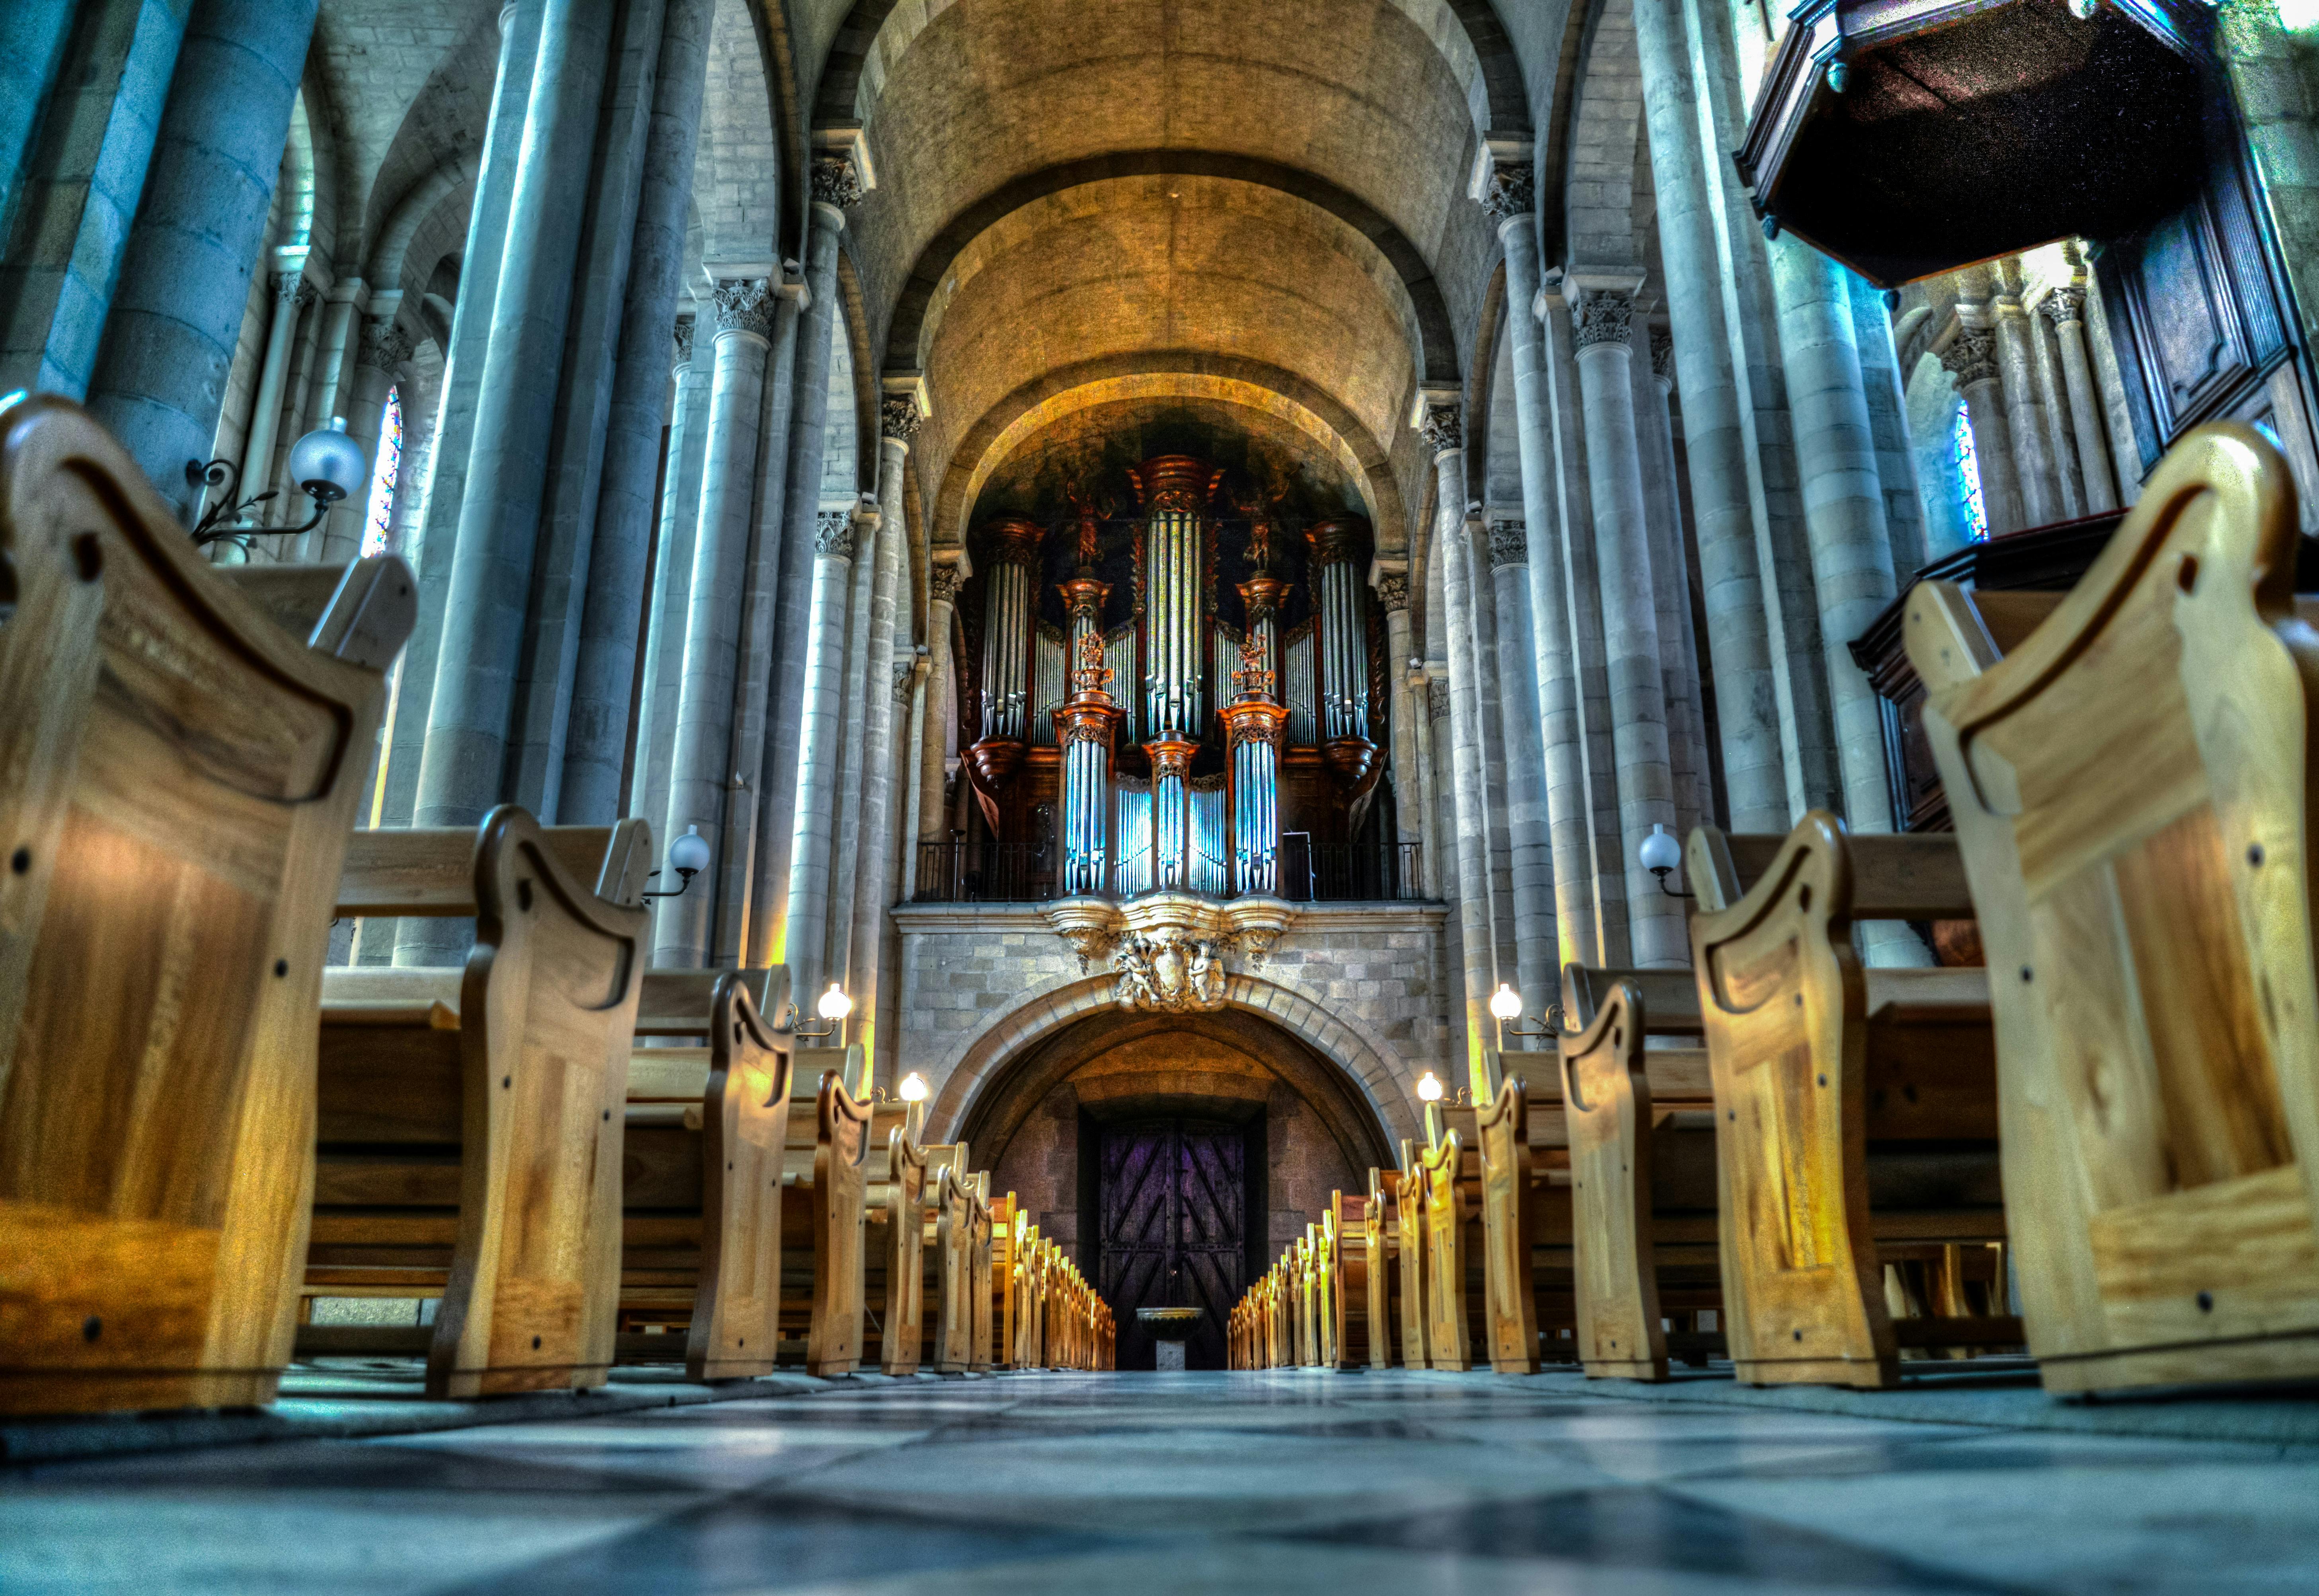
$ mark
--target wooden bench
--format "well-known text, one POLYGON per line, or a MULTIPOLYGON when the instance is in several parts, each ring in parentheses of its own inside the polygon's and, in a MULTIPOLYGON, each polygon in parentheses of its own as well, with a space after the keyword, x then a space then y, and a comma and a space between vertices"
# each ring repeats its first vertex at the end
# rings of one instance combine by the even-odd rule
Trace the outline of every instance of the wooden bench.
POLYGON ((277 570, 266 584, 234 580, 199 553, 127 455, 76 405, 39 394, 0 408, 0 1413, 257 1404, 271 1401, 291 1353, 312 1171, 313 1009, 327 955, 331 899, 384 699, 383 678, 413 624, 417 583, 398 558, 277 570))
MULTIPOLYGON (((1536 1373, 1543 1364, 1541 1335, 1567 1347, 1575 1313, 1572 1282, 1574 1220, 1568 1152, 1558 1094, 1551 1079, 1535 1105, 1527 1080, 1511 1069, 1493 1099, 1473 1112, 1470 1150, 1465 1150, 1458 1201, 1466 1214, 1483 1278, 1483 1328, 1478 1338, 1468 1336, 1466 1366, 1483 1357, 1500 1373, 1536 1373)), ((1429 1245, 1443 1234, 1438 1224, 1429 1231, 1429 1245)))
MULTIPOLYGON (((1700 1316, 1722 1310, 1712 1089, 1707 1054, 1701 1049, 1646 1049, 1650 1010, 1637 980, 1620 978, 1602 992, 1583 1028, 1560 1039, 1562 1123, 1566 1137, 1572 1216, 1576 1351, 1589 1376, 1665 1381, 1669 1375, 1668 1319, 1681 1315, 1691 1328, 1681 1338, 1692 1357, 1723 1348, 1722 1336, 1698 1330, 1700 1316)), ((1674 992, 1691 1035, 1698 1032, 1696 989, 1686 970, 1674 992)))
POLYGON ((633 819, 609 828, 542 828, 521 808, 502 805, 474 832, 438 828, 365 831, 352 840, 338 895, 341 915, 474 915, 477 941, 463 969, 340 968, 322 981, 314 1215, 306 1266, 306 1296, 441 1294, 433 1328, 397 1334, 367 1327, 311 1327, 299 1336, 303 1353, 426 1350, 430 1396, 471 1397, 604 1383, 614 1357, 618 1293, 625 1102, 647 915, 638 898, 651 855, 649 827, 633 819))
POLYGON ((706 1049, 639 1049, 631 1054, 624 1153, 620 1359, 650 1359, 681 1330, 687 1375, 696 1380, 746 1379, 772 1372, 779 1343, 782 1181, 794 1078, 789 1035, 771 1030, 740 973, 716 972, 705 1020, 706 1049))
POLYGON ((1372 1359, 1368 1272, 1369 1245, 1366 1198, 1332 1191, 1330 1206, 1322 1221, 1332 1259, 1332 1313, 1335 1329, 1335 1355, 1331 1366, 1347 1369, 1368 1366, 1372 1359))
POLYGON ((1879 1388, 1898 1383, 1899 1333, 1915 1347, 2000 1347, 2020 1341, 2018 1322, 2003 1315, 2004 1208, 1997 1177, 1995 1072, 1986 971, 1930 969, 1863 970, 1851 940, 1855 918, 1963 919, 1973 912, 1951 838, 1881 837, 1861 860, 1835 816, 1814 810, 1754 870, 1762 838, 1734 843, 1711 826, 1694 831, 1685 855, 1699 908, 1691 924, 1694 970, 1713 1083, 1725 1330, 1738 1379, 1749 1383, 1827 1383, 1879 1388), (1895 1311, 1921 1305, 1931 1309, 1895 1323, 1895 1311), (1758 878, 1751 890, 1738 890, 1743 870, 1758 878))
POLYGON ((1385 1218, 1386 1250, 1403 1367, 1430 1368, 1430 1331, 1426 1295, 1430 1280, 1423 1201, 1424 1189, 1415 1141, 1404 1139, 1399 1146, 1400 1162, 1397 1168, 1375 1172, 1374 1183, 1382 1198, 1385 1218))
POLYGON ((871 1105, 854 1096, 847 1086, 861 1076, 862 1048, 798 1050, 795 1055, 798 1082, 817 1081, 813 1097, 792 1094, 783 1170, 781 1322, 785 1353, 802 1348, 807 1372, 824 1378, 852 1375, 862 1361, 865 1330, 868 1188, 872 1161, 871 1105))
POLYGON ((1938 582, 1915 589, 1904 619, 1908 657, 1927 686, 1925 724, 1947 793, 1987 951, 1998 1049, 2003 1160, 2023 1316, 2048 1390, 2069 1392, 2222 1380, 2312 1377, 2319 1365, 2319 985, 2311 908, 2313 690, 2319 681, 2319 600, 2295 596, 2298 518, 2287 465, 2254 428, 2233 424, 2198 428, 2174 447, 2085 578, 2045 614, 1938 582))

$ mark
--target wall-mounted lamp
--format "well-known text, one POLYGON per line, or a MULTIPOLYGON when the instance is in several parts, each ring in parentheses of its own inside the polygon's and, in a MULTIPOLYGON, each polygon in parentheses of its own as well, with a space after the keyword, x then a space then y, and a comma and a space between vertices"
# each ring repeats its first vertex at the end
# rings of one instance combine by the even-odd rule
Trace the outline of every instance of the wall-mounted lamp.
POLYGON ((898 1093, 904 1103, 917 1104, 925 1101, 930 1095, 930 1088, 921 1074, 914 1071, 906 1077, 899 1085, 898 1093))
POLYGON ((836 982, 833 982, 817 1002, 817 1012, 826 1023, 818 1029, 803 1026, 798 1023, 799 1015, 795 1004, 790 1004, 781 1027, 802 1038, 826 1038, 836 1033, 852 1012, 853 1003, 836 982))
POLYGON ((365 489, 370 466, 360 446, 346 434, 344 417, 337 417, 326 427, 305 434, 291 449, 286 465, 291 481, 314 502, 313 515, 298 527, 265 527, 248 523, 247 511, 278 496, 278 488, 234 503, 239 470, 230 460, 187 461, 185 474, 190 487, 227 490, 192 528, 196 547, 227 540, 242 541, 252 536, 297 536, 316 527, 333 505, 365 489))
MULTIPOLYGON (((672 891, 645 891, 641 896, 645 898, 666 898, 682 895, 689 888, 691 879, 708 867, 710 858, 709 844, 699 835, 698 825, 690 825, 685 834, 672 844, 668 857, 668 867, 680 876, 680 887, 672 891)), ((655 878, 664 872, 654 870, 649 875, 655 878)))
POLYGON ((1421 1101, 1430 1104, 1440 1102, 1444 1095, 1444 1088, 1437 1077, 1430 1070, 1424 1073, 1417 1085, 1417 1093, 1421 1101))
POLYGON ((1663 894, 1675 898, 1690 898, 1695 895, 1686 891, 1679 891, 1667 886, 1667 877, 1682 864, 1682 848, 1679 842, 1664 825, 1655 823, 1651 834, 1641 841, 1638 846, 1638 860, 1645 869, 1654 875, 1663 894))
POLYGON ((1566 1022, 1564 1010, 1559 1003, 1552 1004, 1537 1028, 1528 1028, 1512 1023, 1521 1018, 1523 1004, 1520 995, 1508 984, 1502 983, 1489 999, 1489 1010, 1499 1023, 1502 1034, 1520 1037, 1557 1036, 1562 1033, 1566 1022))

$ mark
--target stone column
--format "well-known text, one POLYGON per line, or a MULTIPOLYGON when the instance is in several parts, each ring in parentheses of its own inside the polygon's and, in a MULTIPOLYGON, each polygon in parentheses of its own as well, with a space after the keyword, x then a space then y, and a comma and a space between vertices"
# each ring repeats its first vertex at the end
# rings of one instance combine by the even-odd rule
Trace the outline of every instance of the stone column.
POLYGON ((1683 439, 1730 826, 1738 831, 1785 831, 1790 825, 1789 797, 1755 522, 1764 510, 1751 467, 1751 435, 1722 278, 1717 166, 1723 142, 1707 136, 1717 120, 1697 85, 1683 0, 1636 0, 1634 12, 1676 382, 1683 392, 1683 439))
MULTIPOLYGON (((1524 168, 1500 168, 1488 203, 1504 245, 1516 412, 1526 529, 1535 529, 1542 543, 1538 557, 1526 560, 1534 662, 1532 674, 1556 905, 1557 961, 1595 961, 1593 899, 1586 843, 1585 791, 1574 658, 1554 490, 1548 351, 1535 309, 1540 291, 1531 174, 1524 168)), ((1525 997, 1549 1003, 1559 987, 1542 994, 1524 993, 1525 997)))
POLYGON ((1633 401, 1630 294, 1589 290, 1576 297, 1575 339, 1581 378, 1619 802, 1618 845, 1627 892, 1629 933, 1633 959, 1642 968, 1678 968, 1689 962, 1687 931, 1680 901, 1664 894, 1637 857, 1637 849, 1655 824, 1674 827, 1675 817, 1655 600, 1633 401))
MULTIPOLYGON (((1424 786, 1418 750, 1418 728, 1424 714, 1409 690, 1406 674, 1412 654, 1412 630, 1409 617, 1409 580, 1405 569, 1383 572, 1374 587, 1385 618, 1386 678, 1391 686, 1387 734, 1390 742, 1389 768, 1394 797, 1396 835, 1400 843, 1423 844, 1425 834, 1421 800, 1424 786)), ((1404 883, 1405 890, 1422 890, 1423 861, 1421 856, 1419 880, 1404 883)))
MULTIPOLYGON (((411 359, 416 345, 391 316, 365 323, 357 344, 347 431, 362 448, 375 474, 386 401, 403 365, 411 359)), ((338 563, 356 558, 366 531, 365 505, 356 501, 352 518, 342 518, 334 512, 323 524, 319 558, 325 563, 338 563)), ((407 483, 398 479, 396 493, 404 492, 407 483)), ((405 417, 405 438, 410 437, 410 417, 405 417)))
MULTIPOLYGON (((1529 1013, 1543 1014, 1558 992, 1558 940, 1554 916, 1552 858, 1544 791, 1544 766, 1535 711, 1534 649, 1529 604, 1528 545, 1523 523, 1501 519, 1491 526, 1489 534, 1497 635, 1494 669, 1500 681, 1504 774, 1510 836, 1516 979, 1529 1013)), ((1533 1049, 1542 1044, 1533 1039, 1514 1045, 1533 1049)))
MULTIPOLYGON (((750 969, 794 962, 790 957, 786 914, 794 899, 791 879, 800 783, 800 758, 812 611, 822 578, 815 549, 836 289, 838 247, 847 209, 860 202, 863 191, 850 160, 826 158, 815 160, 802 311, 797 333, 790 444, 785 482, 784 536, 775 634, 777 654, 759 798, 758 861, 751 898, 765 911, 751 917, 742 962, 750 969)), ((804 996, 800 1007, 811 1011, 810 996, 804 996)))
MULTIPOLYGON (((284 388, 282 409, 275 437, 266 482, 282 489, 280 496, 265 507, 265 519, 271 525, 288 527, 302 525, 311 516, 312 506, 290 477, 287 466, 288 455, 296 440, 310 429, 311 405, 321 327, 327 313, 320 290, 310 281, 299 294, 299 327, 288 380, 284 388)), ((277 541, 271 546, 275 558, 284 563, 310 563, 313 532, 277 541)))
MULTIPOLYGON (((406 556, 412 558, 420 582, 417 624, 401 658, 390 722, 390 749, 380 824, 393 826, 411 825, 432 701, 447 597, 459 539, 458 527, 475 413, 493 320, 494 300, 520 155, 529 85, 538 39, 539 10, 510 3, 499 14, 500 50, 493 97, 462 257, 462 277, 452 315, 436 413, 426 504, 406 556)), ((376 918, 365 921, 356 946, 359 962, 383 962, 395 955, 402 933, 422 934, 405 922, 376 918)))
MULTIPOLYGON (((665 337, 680 293, 713 0, 669 0, 663 16, 618 343, 616 374, 609 404, 559 794, 558 816, 565 824, 607 825, 621 813, 620 777, 626 758, 641 609, 636 599, 649 559, 654 517, 654 483, 661 465, 663 415, 670 406, 665 337)), ((671 427, 669 455, 676 458, 678 431, 671 427)), ((636 763, 641 771, 646 744, 640 735, 636 763)), ((670 839, 655 836, 655 847, 663 852, 670 839)))
POLYGON ((1711 784, 1704 725, 1702 683, 1692 611, 1691 565, 1677 483, 1671 398, 1674 387, 1672 334, 1655 325, 1649 331, 1650 365, 1647 389, 1638 385, 1647 484, 1656 477, 1661 489, 1652 509, 1652 561, 1659 608, 1660 635, 1679 831, 1683 835, 1703 818, 1712 819, 1711 784))
POLYGON ((805 681, 786 924, 796 930, 786 950, 792 998, 803 1012, 810 1014, 826 981, 825 940, 820 931, 826 924, 830 895, 834 816, 850 584, 857 529, 856 518, 842 510, 823 513, 815 544, 814 587, 805 681))
POLYGON ((930 670, 925 689, 922 740, 917 745, 920 768, 916 784, 918 799, 906 859, 906 894, 914 895, 917 888, 919 843, 946 840, 947 822, 943 800, 949 746, 954 735, 954 718, 945 712, 953 690, 952 630, 955 600, 963 580, 961 564, 952 559, 933 564, 929 576, 929 608, 926 634, 930 670))
MULTIPOLYGON (((609 14, 582 0, 546 0, 475 411, 414 816, 418 825, 468 825, 479 820, 503 793, 554 417, 583 206, 578 203, 593 138, 604 71, 609 14)), ((429 922, 419 922, 420 936, 405 932, 397 962, 432 962, 458 950, 429 922)))
POLYGON ((794 369, 800 291, 786 283, 779 291, 764 398, 761 411, 747 569, 735 663, 735 707, 727 762, 734 774, 718 864, 717 914, 711 958, 719 967, 742 963, 750 923, 768 912, 754 894, 763 805, 758 787, 763 774, 781 575, 785 549, 786 478, 794 399, 794 369))
POLYGON ((1993 536, 2021 530, 2029 525, 2016 479, 2009 422, 1999 384, 1994 333, 1964 325, 1938 359, 1953 375, 1963 400, 1972 433, 1989 531, 1993 536))
MULTIPOLYGON (((716 331, 700 494, 665 825, 656 834, 673 839, 697 825, 702 836, 720 839, 727 801, 741 801, 740 772, 727 769, 743 592, 745 580, 757 435, 774 309, 771 284, 765 278, 726 278, 715 283, 716 331)), ((699 968, 707 965, 716 907, 712 875, 683 896, 657 900, 654 961, 656 965, 699 968)))
POLYGON ((2087 290, 2074 283, 2055 287, 2039 308, 2053 327, 2059 349, 2074 434, 2077 457, 2089 514, 2116 509, 2120 502, 2114 467, 2102 429, 2100 405, 2087 347, 2084 311, 2087 290))
MULTIPOLYGON (((1791 404, 1845 797, 1845 818, 1856 833, 1889 833, 1894 828, 1881 703, 1847 646, 1892 601, 1896 588, 1881 478, 1844 269, 1793 238, 1776 241, 1771 253, 1782 312, 1780 338, 1791 404)), ((1928 963, 1924 946, 1903 922, 1876 921, 1863 925, 1867 959, 1879 966, 1928 963)))
POLYGON ((645 659, 637 721, 636 754, 626 813, 653 819, 665 816, 677 707, 681 690, 684 623, 689 609, 700 469, 704 458, 708 360, 695 361, 695 318, 689 313, 676 319, 668 439, 656 531, 658 545, 645 638, 645 659))
MULTIPOLYGON (((303 277, 304 249, 284 252, 295 263, 273 274, 273 306, 238 480, 231 491, 239 502, 273 488, 275 449, 301 312, 315 295, 303 277)), ((280 521, 277 504, 266 504, 253 511, 260 524, 275 524, 280 521)))
MULTIPOLYGON (((2032 328, 2021 302, 2021 275, 2018 258, 1999 264, 1997 293, 1988 307, 1995 336, 1995 353, 2025 525, 2035 527, 2064 519, 2066 509, 2047 437, 2046 417, 2037 392, 2032 328)), ((1981 456, 1985 473, 1987 456, 1981 456)))
POLYGON ((167 97, 89 385, 88 408, 140 464, 173 511, 185 518, 199 492, 185 478, 185 464, 208 459, 255 263, 259 254, 317 8, 317 0, 195 0, 169 81, 167 97))
POLYGON ((867 646, 870 690, 858 735, 862 746, 862 786, 854 879, 848 897, 852 908, 846 982, 861 1011, 872 1024, 860 1034, 873 1069, 881 953, 893 879, 894 713, 898 693, 907 695, 914 668, 895 663, 895 638, 907 636, 910 596, 904 580, 908 542, 904 504, 905 472, 908 450, 923 419, 914 399, 889 395, 882 401, 880 473, 880 530, 867 646))
POLYGON ((1452 799, 1457 843, 1456 879, 1464 996, 1464 1057, 1477 1096, 1488 1088, 1485 1052, 1495 1033, 1486 1004, 1496 977, 1489 886, 1488 816, 1484 812, 1485 777, 1482 767, 1477 658, 1470 609, 1474 597, 1465 555, 1464 456, 1460 412, 1453 399, 1429 402, 1421 429, 1435 465, 1437 504, 1435 543, 1443 564, 1444 615, 1449 678, 1452 799))

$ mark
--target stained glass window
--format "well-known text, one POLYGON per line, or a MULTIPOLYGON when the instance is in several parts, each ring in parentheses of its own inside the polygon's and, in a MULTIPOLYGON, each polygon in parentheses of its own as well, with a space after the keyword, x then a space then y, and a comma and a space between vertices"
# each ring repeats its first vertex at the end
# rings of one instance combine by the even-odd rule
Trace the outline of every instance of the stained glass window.
POLYGON ((1953 412, 1951 444, 1961 507, 1973 541, 1985 541, 1989 535, 1989 525, 1973 437, 1966 409, 1961 402, 1953 412))
POLYGON ((379 554, 387 547, 402 442, 402 426, 398 389, 390 388, 379 434, 374 478, 367 504, 365 532, 361 551, 365 556, 379 554))

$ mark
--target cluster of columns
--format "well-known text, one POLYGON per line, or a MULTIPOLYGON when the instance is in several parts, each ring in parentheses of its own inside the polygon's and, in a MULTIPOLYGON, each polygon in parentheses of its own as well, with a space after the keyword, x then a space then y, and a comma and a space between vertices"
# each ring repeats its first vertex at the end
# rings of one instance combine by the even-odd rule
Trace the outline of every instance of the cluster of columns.
MULTIPOLYGON (((2086 320, 2089 289, 2074 251, 2068 252, 2071 276, 2032 299, 2019 257, 1960 272, 1956 324, 1937 355, 1954 380, 1971 429, 1989 532, 1997 535, 2115 509, 2121 503, 2119 484, 2102 419, 2086 320)), ((1963 537, 1960 528, 1934 537, 1929 553, 1948 553, 1963 537)))
MULTIPOLYGON (((1458 393, 1428 392, 1418 423, 1435 462, 1441 663, 1412 665, 1431 710, 1394 728, 1402 798, 1427 825, 1438 890, 1457 902, 1453 947, 1475 1086, 1498 1033, 1486 1003, 1498 983, 1516 984, 1534 1014, 1556 997, 1560 962, 1674 967, 1689 960, 1683 906, 1640 866, 1638 844, 1660 825, 1679 835, 1704 816, 1748 831, 1786 831, 1808 807, 1835 807, 1859 831, 1892 827, 1881 708, 1845 646, 1886 604, 1926 545, 1903 429, 1888 320, 1864 284, 1792 239, 1766 239, 1719 151, 1736 146, 1746 116, 1728 11, 1672 0, 1638 0, 1635 9, 1665 280, 1665 330, 1645 326, 1644 271, 1636 262, 1541 263, 1529 146, 1508 142, 1482 195, 1504 246, 1521 497, 1519 518, 1467 502, 1458 393), (1691 537, 1684 537, 1672 479, 1685 471, 1691 537), (1703 693, 1701 657, 1712 658, 1713 703, 1703 693), (1681 394, 1680 459, 1670 397, 1681 394)), ((1995 330, 1957 339, 1981 352, 1965 394, 1976 424, 2052 426, 2052 397, 2091 404, 2079 295, 2049 295, 2044 343, 1998 292, 1995 330), (2008 358, 2016 385, 2048 407, 2035 412, 2005 392, 2008 358)), ((2079 459, 2046 469, 2055 516, 2116 491, 2079 459)), ((1870 935, 1872 962, 1922 962, 1929 955, 1905 926, 1870 935)), ((1405 585, 1385 599, 1395 660, 1408 659, 1405 585)), ((1981 446, 2017 463, 2020 447, 1981 446)))

